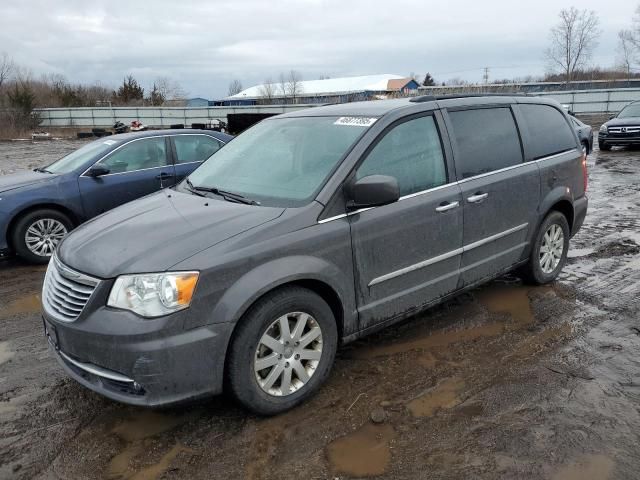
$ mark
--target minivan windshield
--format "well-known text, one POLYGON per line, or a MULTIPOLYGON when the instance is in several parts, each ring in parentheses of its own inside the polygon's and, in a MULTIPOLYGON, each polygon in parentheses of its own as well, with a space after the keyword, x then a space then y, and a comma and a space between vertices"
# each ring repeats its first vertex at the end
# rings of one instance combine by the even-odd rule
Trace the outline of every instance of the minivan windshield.
POLYGON ((92 158, 96 156, 100 156, 110 150, 116 142, 112 140, 98 140, 85 145, 64 157, 43 168, 44 171, 51 173, 61 174, 68 173, 80 167, 92 158))
POLYGON ((640 117, 640 103, 636 103, 638 104, 633 104, 629 105, 626 107, 619 113, 617 118, 623 118, 640 117))
POLYGON ((240 135, 213 155, 188 177, 190 188, 208 188, 240 195, 263 205, 289 207, 300 206, 308 203, 322 186, 339 161, 370 125, 375 122, 375 118, 361 117, 287 117, 269 119, 261 122, 240 135))

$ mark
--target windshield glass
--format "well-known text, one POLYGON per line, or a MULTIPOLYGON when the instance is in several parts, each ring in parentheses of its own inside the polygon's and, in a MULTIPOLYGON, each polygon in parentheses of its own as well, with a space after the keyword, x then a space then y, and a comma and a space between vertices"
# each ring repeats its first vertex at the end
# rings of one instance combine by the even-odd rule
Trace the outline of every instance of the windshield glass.
POLYGON ((618 114, 618 118, 640 117, 640 103, 638 104, 633 104, 626 107, 618 114))
POLYGON ((193 187, 207 187, 235 193, 269 206, 302 206, 311 200, 342 157, 370 125, 374 123, 375 119, 360 117, 297 117, 265 120, 243 133, 217 152, 188 177, 193 187))
POLYGON ((52 173, 59 173, 61 174, 70 172, 81 166, 86 162, 95 156, 108 152, 116 142, 112 140, 98 140, 85 145, 77 150, 47 166, 44 169, 52 173))

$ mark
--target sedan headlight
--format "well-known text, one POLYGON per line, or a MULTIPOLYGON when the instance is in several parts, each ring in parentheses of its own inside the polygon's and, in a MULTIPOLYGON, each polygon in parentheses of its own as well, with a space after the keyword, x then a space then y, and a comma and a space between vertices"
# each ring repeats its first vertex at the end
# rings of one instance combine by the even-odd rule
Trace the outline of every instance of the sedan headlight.
POLYGON ((199 276, 199 272, 175 272, 123 275, 117 278, 111 290, 108 300, 107 305, 116 308, 129 310, 145 317, 157 317, 178 311, 189 307, 192 299, 199 276))
POLYGON ((599 131, 602 133, 608 133, 608 130, 607 126, 603 124, 600 128, 599 131))

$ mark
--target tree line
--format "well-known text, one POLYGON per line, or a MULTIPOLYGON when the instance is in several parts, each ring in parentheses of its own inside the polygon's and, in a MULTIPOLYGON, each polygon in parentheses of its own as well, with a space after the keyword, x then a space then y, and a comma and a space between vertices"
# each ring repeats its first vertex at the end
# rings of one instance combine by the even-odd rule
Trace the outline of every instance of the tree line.
POLYGON ((63 75, 57 74, 43 75, 37 78, 28 70, 15 63, 7 53, 0 53, 0 129, 17 131, 36 128, 40 120, 34 109, 40 107, 84 107, 107 106, 161 106, 168 103, 175 104, 183 103, 187 94, 179 83, 167 77, 158 77, 147 91, 132 75, 127 75, 119 86, 115 88, 105 86, 98 82, 92 85, 70 82, 63 75))

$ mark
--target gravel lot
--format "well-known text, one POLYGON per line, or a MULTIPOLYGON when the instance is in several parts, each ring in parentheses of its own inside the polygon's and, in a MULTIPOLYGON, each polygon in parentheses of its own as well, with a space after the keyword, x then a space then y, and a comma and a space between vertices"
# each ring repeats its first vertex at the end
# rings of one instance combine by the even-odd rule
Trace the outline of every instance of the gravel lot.
MULTIPOLYGON (((9 260, 0 264, 0 478, 85 479, 193 479, 348 478, 374 476, 391 479, 511 478, 516 479, 633 479, 640 473, 640 193, 640 150, 619 150, 595 152, 589 157, 591 207, 584 227, 573 240, 570 259, 560 280, 549 287, 524 287, 515 277, 504 277, 404 323, 341 349, 330 381, 311 402, 283 415, 266 419, 247 414, 225 396, 172 409, 148 410, 121 405, 100 397, 66 378, 49 352, 43 334, 39 298, 44 269, 9 260)), ((77 140, 41 143, 21 142, 0 143, 0 174, 43 164, 81 145, 77 140)))

